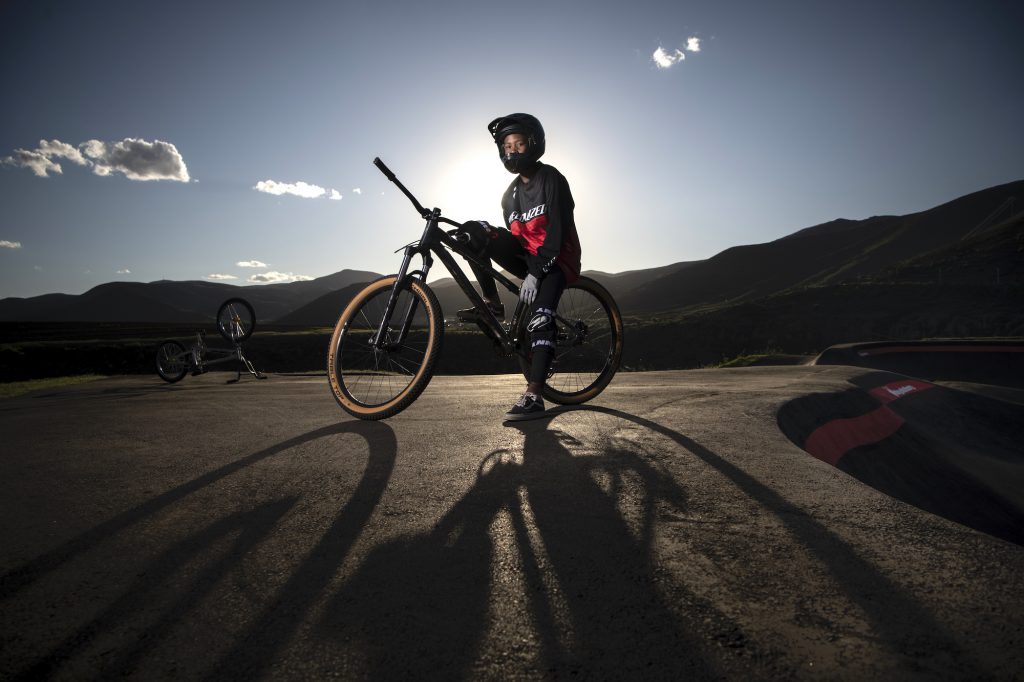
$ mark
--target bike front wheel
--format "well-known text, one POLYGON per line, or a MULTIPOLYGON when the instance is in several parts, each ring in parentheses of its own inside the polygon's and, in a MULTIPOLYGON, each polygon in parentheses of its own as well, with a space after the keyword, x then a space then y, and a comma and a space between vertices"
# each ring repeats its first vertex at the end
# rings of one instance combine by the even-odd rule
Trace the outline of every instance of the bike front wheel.
POLYGON ((254 309, 249 302, 241 298, 230 298, 220 305, 217 314, 217 328, 222 337, 229 341, 237 344, 247 340, 253 333, 256 321, 254 309))
POLYGON ((165 381, 169 383, 174 383, 181 380, 187 373, 190 355, 182 344, 173 340, 163 341, 156 351, 156 367, 158 375, 165 381))
POLYGON ((328 377, 332 392, 339 405, 350 414, 361 419, 376 420, 392 416, 408 407, 420 394, 430 381, 441 348, 443 332, 443 316, 441 307, 431 289, 417 279, 407 279, 399 291, 390 319, 384 324, 384 315, 398 277, 393 275, 374 281, 355 296, 342 313, 334 329, 328 353, 328 377), (402 331, 407 319, 409 323, 403 337, 402 331), (377 338, 382 329, 383 337, 377 338))
MULTIPOLYGON (((567 287, 560 298, 555 318, 556 332, 556 346, 555 355, 542 392, 543 397, 557 404, 581 404, 597 396, 609 384, 620 365, 623 345, 623 326, 620 312, 610 293, 599 283, 586 277, 581 277, 567 287)), ((526 347, 530 342, 530 334, 526 327, 529 322, 528 318, 523 321, 516 338, 526 347)), ((532 356, 528 353, 519 357, 523 372, 528 378, 532 356)))

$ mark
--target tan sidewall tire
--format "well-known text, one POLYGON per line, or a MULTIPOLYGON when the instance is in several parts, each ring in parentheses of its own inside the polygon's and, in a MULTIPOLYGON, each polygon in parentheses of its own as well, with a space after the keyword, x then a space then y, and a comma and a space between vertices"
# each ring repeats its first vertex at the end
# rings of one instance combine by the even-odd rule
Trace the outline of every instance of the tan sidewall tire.
POLYGON ((416 280, 410 280, 410 290, 427 312, 430 333, 427 347, 424 353, 424 361, 405 389, 391 400, 379 405, 367 406, 354 400, 344 390, 336 369, 337 354, 342 335, 347 324, 369 298, 383 289, 390 290, 394 285, 396 277, 392 275, 374 281, 355 296, 344 310, 335 326, 328 351, 327 366, 328 380, 334 397, 341 407, 350 414, 361 419, 372 420, 387 418, 403 410, 416 399, 429 382, 440 350, 443 331, 440 305, 430 288, 416 280))

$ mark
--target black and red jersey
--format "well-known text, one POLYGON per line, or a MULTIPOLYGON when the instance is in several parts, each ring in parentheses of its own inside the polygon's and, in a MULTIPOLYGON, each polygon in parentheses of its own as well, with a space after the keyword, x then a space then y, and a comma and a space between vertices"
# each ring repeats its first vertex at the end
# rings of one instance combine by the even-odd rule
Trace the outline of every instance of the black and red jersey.
POLYGON ((539 163, 528 184, 518 175, 502 196, 503 215, 507 227, 527 251, 527 270, 539 280, 557 265, 565 274, 567 282, 571 283, 579 277, 581 266, 581 249, 574 220, 574 202, 567 180, 555 167, 539 163))

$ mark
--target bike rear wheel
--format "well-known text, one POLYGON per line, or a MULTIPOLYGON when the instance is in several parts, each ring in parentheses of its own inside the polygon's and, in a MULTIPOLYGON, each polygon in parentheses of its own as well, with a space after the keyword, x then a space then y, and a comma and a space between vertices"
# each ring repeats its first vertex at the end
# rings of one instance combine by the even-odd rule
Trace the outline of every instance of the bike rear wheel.
POLYGON ((165 381, 169 383, 174 383, 181 380, 186 375, 189 364, 189 355, 182 344, 173 340, 163 341, 156 351, 156 367, 158 375, 165 381))
MULTIPOLYGON (((612 296, 602 285, 586 277, 582 277, 567 287, 560 298, 556 314, 556 351, 543 391, 543 397, 557 404, 580 404, 592 399, 603 391, 619 368, 623 345, 623 327, 621 315, 612 296)), ((530 335, 526 327, 529 322, 528 318, 523 320, 517 336, 524 345, 528 345, 530 335)), ((531 357, 518 356, 524 375, 529 376, 531 357)))
POLYGON ((222 337, 229 341, 237 344, 247 340, 253 333, 256 321, 255 313, 251 304, 242 298, 230 298, 220 305, 217 314, 217 328, 222 337))
POLYGON ((431 289, 418 280, 408 279, 400 291, 390 321, 384 328, 384 344, 374 344, 396 280, 393 274, 371 283, 353 298, 341 315, 334 329, 328 353, 328 377, 332 392, 339 405, 350 414, 361 419, 376 420, 392 416, 408 407, 420 394, 430 381, 442 345, 443 327, 442 309, 431 289), (406 337, 399 338, 403 323, 409 310, 413 311, 412 323, 406 337))

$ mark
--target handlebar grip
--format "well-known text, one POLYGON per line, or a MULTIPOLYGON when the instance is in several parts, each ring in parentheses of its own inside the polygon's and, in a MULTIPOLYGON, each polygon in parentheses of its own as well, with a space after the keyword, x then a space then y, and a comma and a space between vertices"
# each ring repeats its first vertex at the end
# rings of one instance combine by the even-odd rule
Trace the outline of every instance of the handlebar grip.
POLYGON ((373 161, 374 165, 385 175, 388 180, 394 182, 396 178, 395 174, 383 163, 379 157, 375 157, 373 161))

